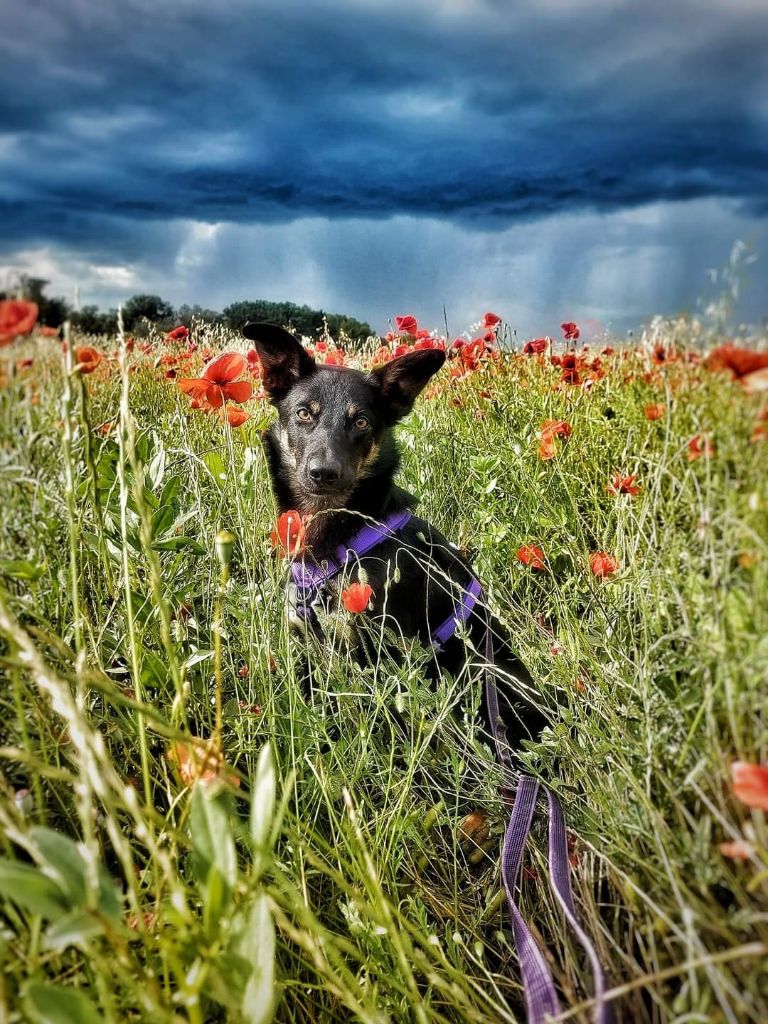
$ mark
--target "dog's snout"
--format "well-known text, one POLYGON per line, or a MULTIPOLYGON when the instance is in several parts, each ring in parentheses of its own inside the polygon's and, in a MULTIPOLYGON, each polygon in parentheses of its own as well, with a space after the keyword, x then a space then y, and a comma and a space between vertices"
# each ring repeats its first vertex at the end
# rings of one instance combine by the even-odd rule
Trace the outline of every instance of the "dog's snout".
POLYGON ((307 468, 308 475, 313 482, 319 484, 331 484, 337 482, 340 477, 340 467, 337 465, 318 458, 314 458, 309 461, 307 468))

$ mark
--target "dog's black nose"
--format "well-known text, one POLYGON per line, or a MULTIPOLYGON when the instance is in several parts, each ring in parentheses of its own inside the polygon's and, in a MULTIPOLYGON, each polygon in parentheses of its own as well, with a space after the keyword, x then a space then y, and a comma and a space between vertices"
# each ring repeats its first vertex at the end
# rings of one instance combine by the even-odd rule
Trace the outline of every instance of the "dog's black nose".
POLYGON ((313 459, 308 464, 307 468, 310 479, 314 482, 320 484, 329 484, 338 481, 340 476, 340 471, 337 466, 326 464, 318 459, 313 459))

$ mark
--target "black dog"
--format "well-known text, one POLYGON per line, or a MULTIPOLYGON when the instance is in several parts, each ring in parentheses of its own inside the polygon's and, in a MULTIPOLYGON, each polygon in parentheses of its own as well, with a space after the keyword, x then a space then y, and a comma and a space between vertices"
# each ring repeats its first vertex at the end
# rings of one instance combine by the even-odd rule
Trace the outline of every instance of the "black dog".
POLYGON ((528 672, 507 647, 500 627, 480 600, 471 599, 472 587, 480 589, 465 558, 432 525, 408 512, 415 500, 393 482, 399 460, 392 427, 411 410, 415 399, 445 361, 445 353, 432 349, 410 352, 366 374, 358 370, 317 364, 293 335, 273 324, 247 323, 242 334, 254 343, 261 359, 263 385, 280 416, 264 437, 274 491, 280 512, 294 510, 311 517, 306 529, 304 561, 317 568, 318 585, 305 592, 300 568, 295 571, 289 589, 289 616, 293 626, 318 628, 315 610, 335 610, 342 578, 349 582, 361 568, 373 592, 367 615, 370 624, 418 641, 434 650, 435 666, 456 675, 465 668, 472 649, 483 659, 493 658, 495 679, 501 695, 500 712, 513 750, 521 739, 535 737, 544 724, 528 672), (356 538, 368 523, 395 523, 396 531, 379 534, 371 550, 360 553, 356 538), (455 616, 463 601, 466 607, 458 629, 455 616), (330 565, 343 570, 327 577, 322 570, 330 565), (448 629, 438 645, 434 639, 446 622, 448 629), (349 553, 341 567, 339 550, 349 553))

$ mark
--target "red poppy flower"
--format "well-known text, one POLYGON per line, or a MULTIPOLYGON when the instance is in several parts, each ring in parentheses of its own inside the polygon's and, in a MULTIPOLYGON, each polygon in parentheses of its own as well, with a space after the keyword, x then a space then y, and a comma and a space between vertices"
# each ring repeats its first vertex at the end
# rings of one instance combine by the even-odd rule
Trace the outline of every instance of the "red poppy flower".
POLYGON ((240 786, 240 780, 225 764, 222 752, 216 746, 197 737, 190 737, 189 741, 178 741, 172 744, 168 756, 176 766, 181 781, 189 787, 198 782, 208 782, 218 778, 224 779, 234 786, 240 786))
POLYGON ((736 761, 731 764, 733 793, 735 797, 747 806, 768 811, 768 767, 746 762, 736 761))
POLYGON ((557 446, 553 438, 549 437, 541 438, 538 448, 538 453, 540 458, 545 461, 551 460, 553 458, 557 455, 557 446))
POLYGON ((540 570, 545 570, 546 566, 543 550, 535 545, 523 545, 517 551, 517 557, 519 561, 533 569, 540 570))
POLYGON ((187 327, 183 325, 180 325, 175 328, 166 334, 166 340, 186 340, 189 335, 189 331, 187 327))
POLYGON ((83 374, 88 374, 93 372, 97 367, 101 361, 102 357, 98 350, 91 346, 82 346, 74 348, 75 370, 83 374))
POLYGON ((327 353, 324 361, 325 365, 345 366, 345 355, 343 351, 338 349, 333 349, 327 353))
POLYGON ((674 361, 674 354, 662 343, 654 345, 651 355, 652 361, 657 365, 663 365, 668 363, 674 361))
POLYGON ((485 312, 483 320, 483 326, 488 327, 494 327, 498 325, 501 321, 501 317, 491 312, 485 312))
POLYGON ((720 843, 718 847, 721 854, 732 859, 739 860, 749 860, 755 853, 755 849, 753 845, 743 840, 720 843))
POLYGON ((546 420, 541 423, 540 429, 538 453, 540 458, 545 461, 554 458, 557 454, 557 446, 554 441, 556 437, 568 438, 572 433, 572 428, 570 424, 565 421, 559 420, 546 420))
POLYGON ((230 426, 234 428, 242 426, 246 422, 251 419, 250 414, 227 403, 221 410, 221 415, 226 419, 230 426))
POLYGON ((746 394, 756 394, 768 392, 768 367, 767 367, 748 374, 739 380, 746 394))
POLYGON ((611 483, 607 486, 607 490, 614 495, 618 495, 627 494, 631 496, 637 495, 641 488, 634 483, 638 474, 634 474, 624 477, 617 473, 613 477, 611 483))
POLYGON ((38 315, 38 307, 36 303, 19 300, 2 300, 0 304, 0 347, 10 344, 17 337, 31 333, 37 321, 38 315))
POLYGON ((47 326, 43 326, 39 328, 38 334, 42 337, 58 338, 59 336, 60 328, 56 327, 47 326))
POLYGON ((568 341, 577 340, 580 336, 580 331, 578 325, 573 322, 566 322, 561 324, 561 328, 563 332, 565 340, 568 341))
POLYGON ((652 404, 644 407, 644 416, 650 421, 654 421, 663 418, 665 414, 666 408, 664 405, 659 403, 660 404, 652 404))
POLYGON ((246 371, 246 360, 240 353, 227 352, 210 362, 206 367, 201 378, 187 378, 179 380, 178 384, 181 391, 195 399, 205 399, 212 408, 221 408, 228 399, 241 404, 251 398, 253 390, 252 382, 237 380, 246 371))
POLYGON ((301 550, 305 541, 305 528, 300 513, 294 510, 290 510, 281 514, 277 521, 276 528, 272 531, 271 538, 272 545, 279 550, 286 556, 293 557, 301 550))
POLYGON ((543 420, 540 426, 540 435, 542 439, 546 436, 550 437, 561 437, 566 438, 570 437, 573 431, 572 427, 567 421, 557 420, 543 420))
POLYGON ((373 593, 371 586, 366 583, 355 582, 341 592, 341 599, 344 606, 349 612, 357 614, 362 612, 367 608, 373 593))
POLYGON ((549 342, 548 338, 544 337, 544 338, 533 339, 525 343, 522 350, 525 355, 541 354, 545 352, 549 342))
POLYGON ((445 343, 443 339, 429 337, 425 337, 416 342, 414 346, 414 350, 438 350, 445 351, 445 343))
POLYGON ((398 332, 410 334, 410 335, 415 337, 419 331, 417 319, 411 315, 406 315, 404 316, 396 316, 395 319, 396 325, 398 332))
POLYGON ((764 368, 768 367, 768 352, 759 352, 734 346, 731 342, 715 349, 708 357, 706 364, 710 369, 718 369, 729 370, 735 378, 741 378, 764 368))
POLYGON ((687 448, 687 456, 689 461, 694 461, 700 457, 711 458, 715 453, 715 448, 710 439, 703 435, 697 435, 689 441, 687 448))
POLYGON ((603 551, 599 551, 591 554, 589 560, 592 573, 599 578, 605 578, 614 574, 618 571, 619 567, 618 560, 609 554, 603 551))
POLYGON ((371 361, 371 365, 375 366, 384 364, 392 359, 392 353, 387 346, 380 346, 373 355, 371 361))

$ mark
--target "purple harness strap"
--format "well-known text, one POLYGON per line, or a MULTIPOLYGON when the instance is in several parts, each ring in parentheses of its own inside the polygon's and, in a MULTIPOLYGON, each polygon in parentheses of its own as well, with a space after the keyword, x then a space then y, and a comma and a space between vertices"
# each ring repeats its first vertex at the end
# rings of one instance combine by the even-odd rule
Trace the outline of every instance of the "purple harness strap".
POLYGON ((482 587, 477 579, 472 578, 471 582, 462 595, 461 602, 439 627, 432 634, 433 645, 439 648, 443 645, 455 634, 458 624, 465 625, 469 618, 473 609, 482 593, 482 587))
MULTIPOLYGON (((520 775, 516 784, 509 746, 500 712, 498 691, 495 680, 493 639, 489 626, 485 635, 485 696, 497 754, 502 767, 503 786, 509 792, 515 791, 515 799, 502 847, 501 872, 511 916, 527 1011, 527 1024, 546 1024, 546 1018, 561 1012, 550 967, 522 915, 516 901, 516 890, 525 844, 531 830, 540 784, 532 776, 520 775)), ((561 803, 551 790, 545 789, 549 806, 549 832, 548 857, 552 886, 556 897, 574 933, 587 954, 593 970, 595 994, 595 1024, 612 1024, 612 1011, 605 999, 605 978, 596 950, 577 918, 571 888, 565 823, 561 803)), ((407 509, 389 516, 383 523, 366 524, 348 544, 337 547, 336 560, 329 559, 322 565, 295 560, 291 564, 291 573, 302 603, 296 609, 303 618, 312 618, 311 603, 325 584, 344 569, 353 555, 360 557, 404 527, 412 516, 407 509)), ((482 586, 473 577, 455 610, 432 634, 432 643, 438 649, 454 635, 459 625, 466 624, 482 594, 482 586)))
POLYGON ((323 566, 296 558, 291 563, 291 574, 301 600, 296 609, 302 618, 309 619, 313 616, 311 605, 313 600, 323 586, 335 576, 342 572, 352 555, 360 557, 400 530, 412 517, 410 510, 406 509, 392 514, 382 523, 370 523, 365 525, 352 539, 348 544, 339 546, 336 550, 336 560, 331 559, 325 560, 323 566))
MULTIPOLYGON (((412 518, 411 510, 405 509, 390 516, 382 523, 368 523, 345 545, 340 545, 336 550, 336 559, 324 560, 323 565, 297 560, 291 562, 291 574, 301 600, 297 607, 298 614, 305 619, 312 619, 312 602, 322 587, 345 568, 352 556, 361 557, 389 537, 401 530, 412 518)), ((439 649, 454 635, 459 624, 466 624, 482 592, 480 582, 473 578, 462 595, 460 602, 442 624, 433 632, 431 638, 434 646, 439 649)))

